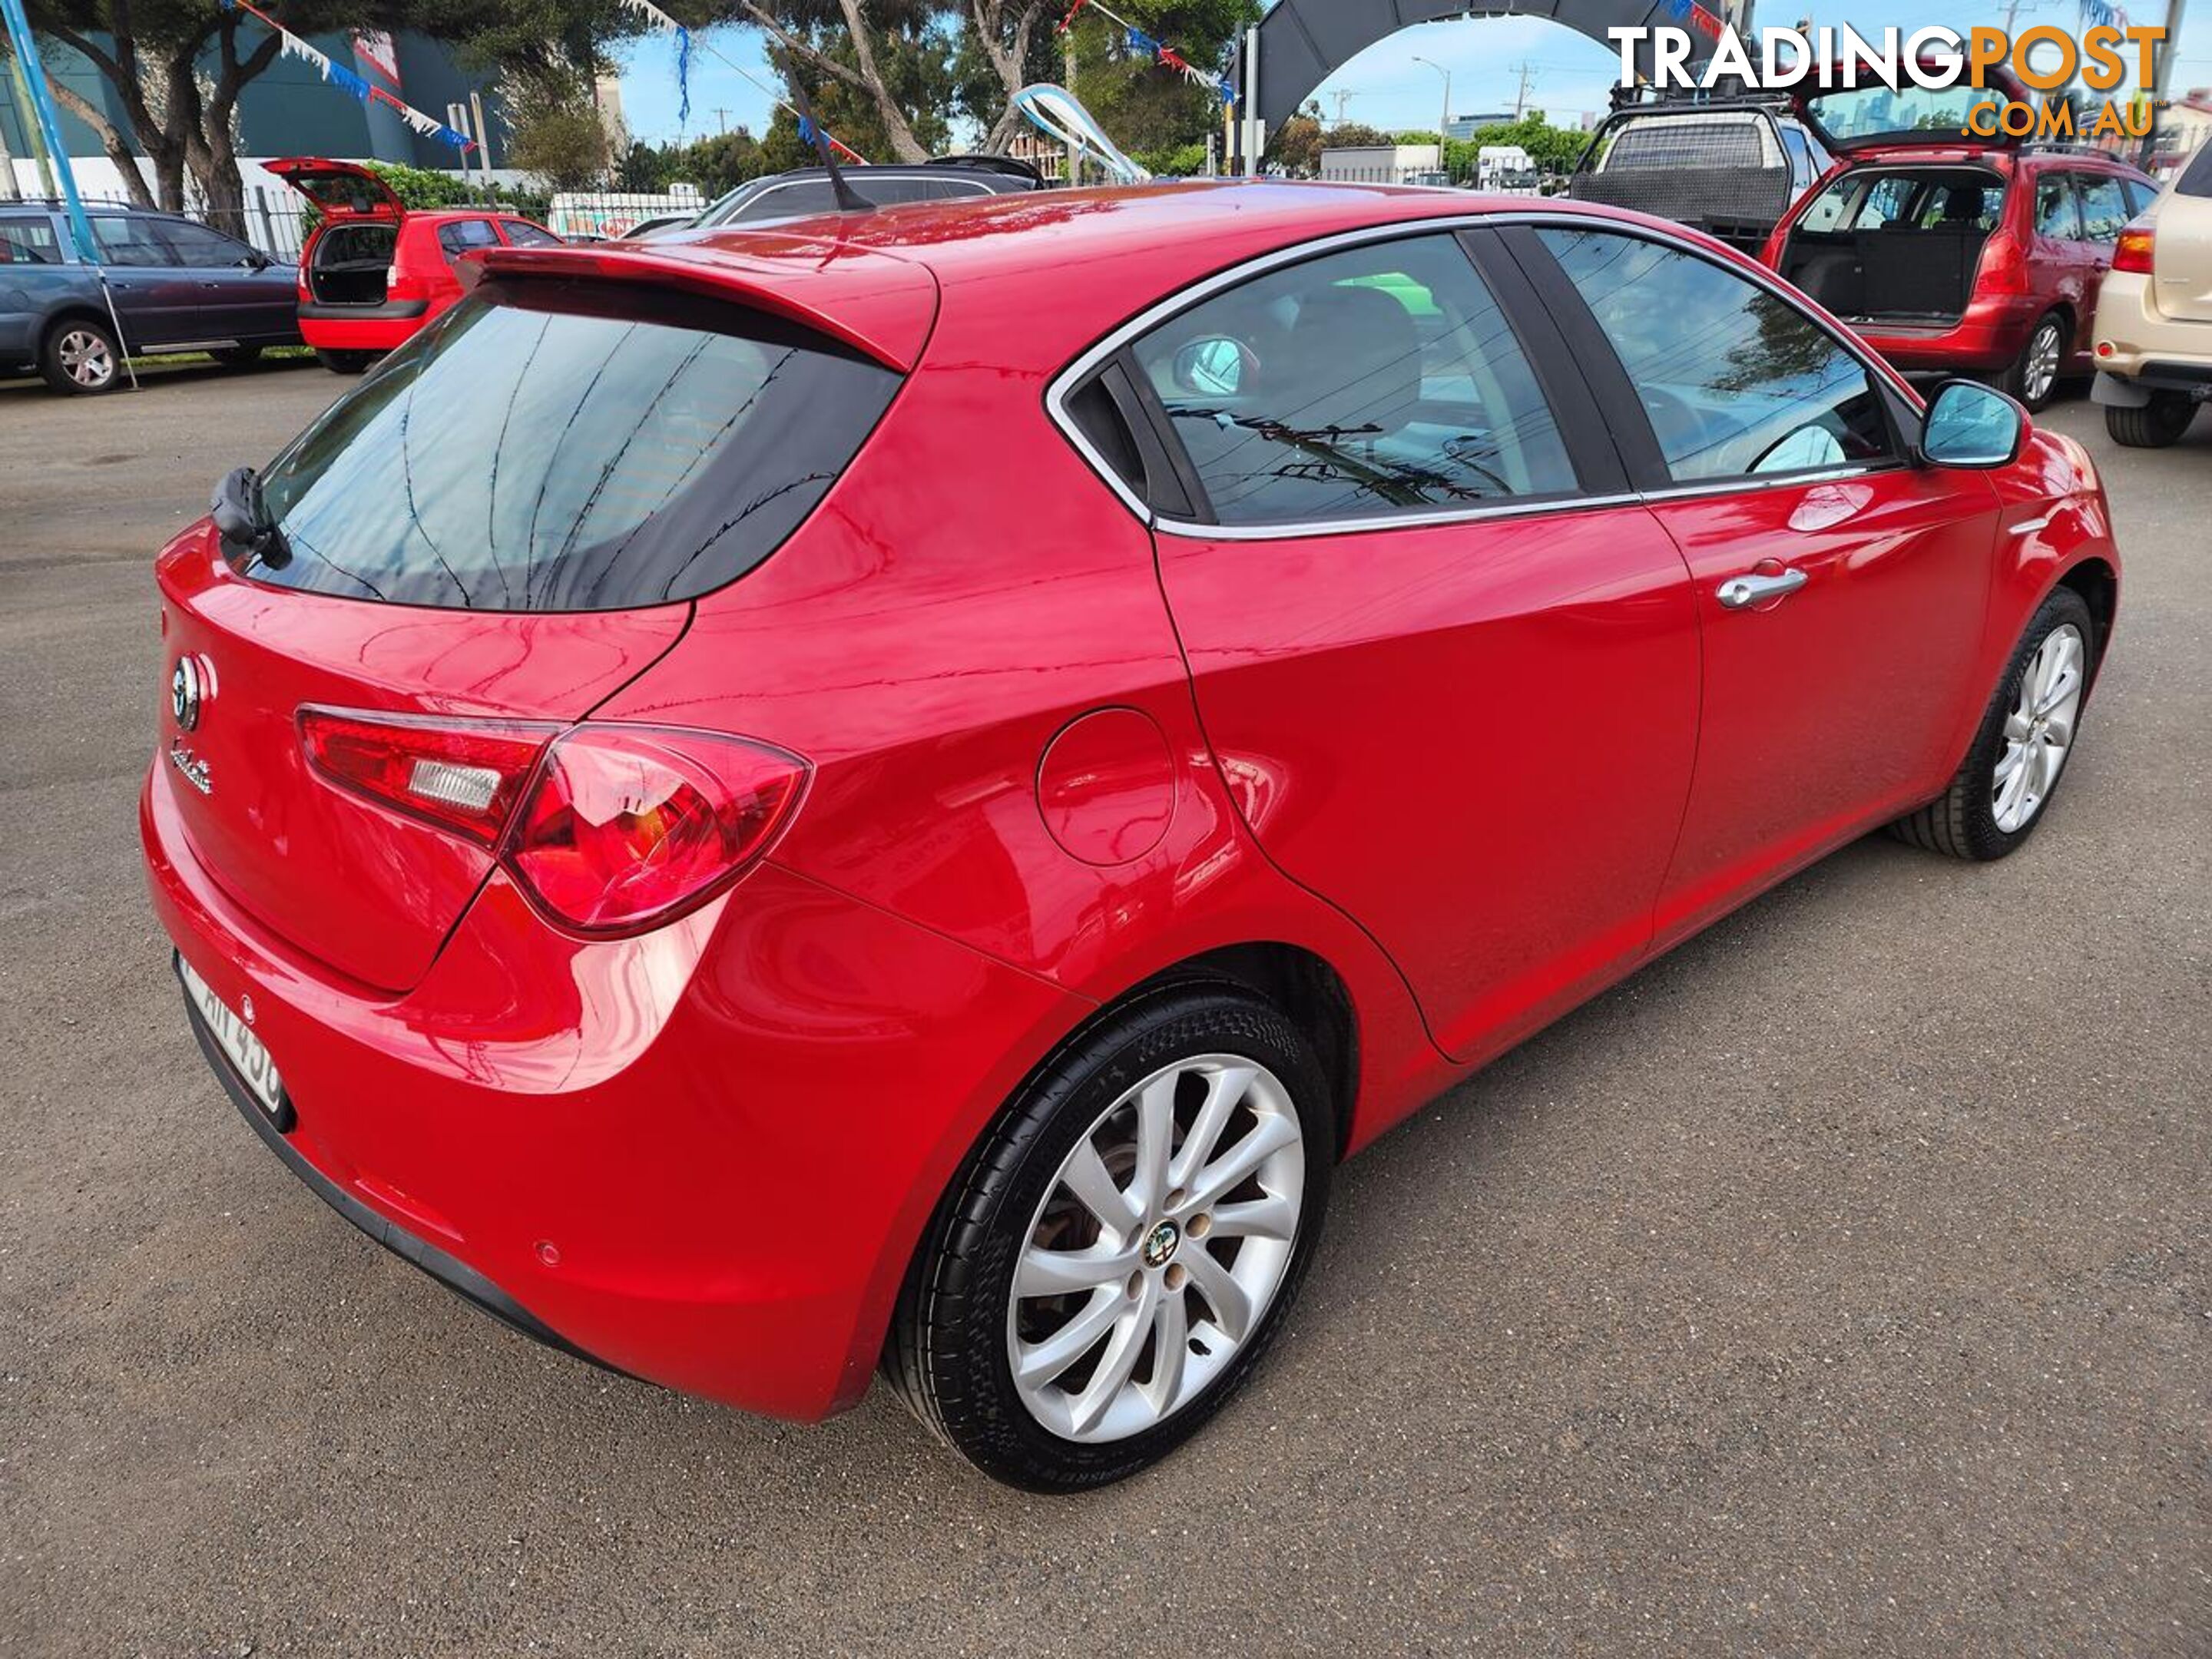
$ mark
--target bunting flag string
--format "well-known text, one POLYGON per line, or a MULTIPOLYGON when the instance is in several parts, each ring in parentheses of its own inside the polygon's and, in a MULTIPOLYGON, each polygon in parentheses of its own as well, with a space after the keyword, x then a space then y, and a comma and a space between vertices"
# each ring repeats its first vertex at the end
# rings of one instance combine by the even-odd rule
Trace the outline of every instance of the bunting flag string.
MULTIPOLYGON (((691 52, 703 51, 768 96, 773 105, 793 114, 799 122, 802 141, 811 144, 815 125, 775 88, 720 52, 709 41, 695 40, 690 32, 650 0, 622 0, 623 3, 662 32, 676 37, 679 90, 679 121, 688 123, 690 103, 689 77, 691 52)), ((866 159, 823 128, 821 136, 847 160, 864 165, 866 159)))
POLYGON ((1181 74, 1186 80, 1212 91, 1225 106, 1234 103, 1234 90, 1223 76, 1193 64, 1176 50, 1115 14, 1101 0, 1073 0, 1054 31, 1063 34, 1087 4, 1122 30, 1128 47, 1136 55, 1150 58, 1181 74))
POLYGON ((2081 16, 2087 26, 2115 27, 2124 31, 2129 26, 2127 13, 2124 8, 2109 3, 2107 0, 2080 0, 2079 9, 2081 16))
POLYGON ((245 11, 279 36, 279 55, 297 58, 316 68, 325 81, 364 102, 379 102, 392 109, 404 124, 419 135, 437 139, 463 154, 476 148, 473 140, 412 106, 338 63, 262 11, 249 0, 218 0, 223 9, 245 11))

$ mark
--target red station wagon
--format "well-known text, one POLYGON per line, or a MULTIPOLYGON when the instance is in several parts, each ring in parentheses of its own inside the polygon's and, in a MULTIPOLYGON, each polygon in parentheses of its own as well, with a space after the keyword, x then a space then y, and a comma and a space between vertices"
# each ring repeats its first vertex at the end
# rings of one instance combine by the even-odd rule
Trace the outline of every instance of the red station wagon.
POLYGON ((493 207, 410 211, 383 179, 365 166, 319 158, 287 158, 263 165, 314 203, 319 217, 301 254, 298 281, 300 333, 325 367, 342 374, 360 374, 379 356, 397 348, 460 299, 465 289, 457 263, 466 254, 497 247, 563 246, 562 240, 544 227, 493 207))
POLYGON ((151 887, 204 1054, 256 1133, 314 1192, 386 1245, 524 1331, 618 1370, 754 1411, 810 1420, 854 1403, 879 1370, 943 1439, 995 1477, 1043 1490, 1096 1486, 1158 1459, 1218 1408, 1281 1326, 1316 1247, 1336 1164, 1524 1036, 1832 849, 1881 825, 1962 859, 2005 856, 2047 813, 2112 628, 2119 574, 2105 496, 2087 453, 1983 385, 1950 382, 1927 404, 1849 332, 1741 255, 1664 222, 1587 205, 1255 181, 1006 197, 648 243, 487 252, 474 289, 161 554, 157 571, 170 690, 140 822, 151 887))
POLYGON ((1869 87, 1801 95, 1798 107, 1839 161, 1817 187, 1795 203, 1768 240, 1760 258, 1844 321, 1900 369, 1984 375, 2033 410, 2048 404, 2062 378, 2091 374, 2090 331, 2101 279, 2111 264, 2120 229, 2158 194, 2149 177, 2116 158, 2087 148, 2039 149, 2005 137, 1984 140, 1962 136, 1972 108, 2031 96, 2002 75, 1989 89, 1869 87))

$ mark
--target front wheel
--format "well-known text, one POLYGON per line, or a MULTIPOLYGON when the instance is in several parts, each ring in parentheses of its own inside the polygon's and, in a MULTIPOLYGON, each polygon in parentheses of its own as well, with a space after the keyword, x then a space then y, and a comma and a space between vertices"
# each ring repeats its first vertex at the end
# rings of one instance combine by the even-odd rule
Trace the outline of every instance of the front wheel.
POLYGON ((316 349, 317 360, 331 372, 344 375, 358 375, 365 372, 372 363, 376 354, 369 351, 316 349))
POLYGON ((1897 837, 1930 850, 1984 862, 2005 857, 2023 844, 2040 822, 2073 749, 2095 654, 2095 629, 2087 605, 2073 589, 2055 589, 2039 607, 2013 653, 1965 760, 1943 797, 1890 826, 1897 837))
POLYGON ((2151 392, 2148 404, 2134 407, 2106 404, 2104 413, 2109 436, 2124 447, 2153 448, 2170 447, 2177 441, 2191 425, 2196 413, 2197 401, 2186 392, 2166 390, 2151 392))
POLYGON ((1110 1017, 1057 1054, 980 1148, 927 1233, 901 1297, 884 1365, 890 1381, 923 1423, 988 1475, 1032 1491, 1068 1491, 1104 1485, 1154 1463, 1201 1426, 1239 1386, 1276 1331, 1304 1277, 1325 1212, 1335 1143, 1328 1080, 1308 1042, 1274 1006, 1237 987, 1212 982, 1171 987, 1110 1017))

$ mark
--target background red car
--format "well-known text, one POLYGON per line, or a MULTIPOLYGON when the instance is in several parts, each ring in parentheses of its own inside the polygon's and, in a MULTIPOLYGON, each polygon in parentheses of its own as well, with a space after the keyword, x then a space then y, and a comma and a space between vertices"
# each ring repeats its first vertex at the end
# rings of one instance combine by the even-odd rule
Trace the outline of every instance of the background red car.
POLYGON ((1868 87, 1799 96, 1803 116, 1840 160, 1819 185, 1792 205, 1765 244, 1760 259, 1850 325, 1894 365, 1909 371, 1972 374, 1988 378, 2033 410, 2045 406, 2063 377, 2091 374, 2090 331, 2099 288, 2123 226, 2156 197, 2157 186, 2146 174, 2111 155, 2084 147, 2044 148, 2002 137, 1983 140, 1963 135, 1973 107, 2032 95, 2002 75, 1988 89, 1868 87))
POLYGON ((493 247, 562 246, 562 239, 541 225, 492 207, 411 211, 379 174, 358 164, 318 158, 286 158, 264 163, 267 169, 314 202, 319 216, 303 248, 298 268, 299 329, 325 365, 338 373, 360 374, 378 356, 395 349, 459 300, 464 291, 455 263, 466 254, 493 247))
POLYGON ((2059 781, 2114 613, 2119 577, 2103 492, 2085 453, 1984 386, 1954 381, 1929 404, 1768 272, 1694 233, 1606 210, 1367 187, 1185 184, 909 208, 681 241, 487 252, 475 291, 168 547, 157 565, 171 699, 141 807, 147 866, 207 1055, 256 1131, 311 1187, 388 1245, 523 1328, 623 1370, 757 1411, 811 1419, 854 1402, 880 1364, 925 1422, 993 1475, 1041 1488, 1095 1486, 1160 1457, 1219 1407, 1282 1324, 1322 1225, 1334 1164, 1517 1039, 1839 844, 1883 823, 1960 858, 2001 858, 2033 833, 2059 781))

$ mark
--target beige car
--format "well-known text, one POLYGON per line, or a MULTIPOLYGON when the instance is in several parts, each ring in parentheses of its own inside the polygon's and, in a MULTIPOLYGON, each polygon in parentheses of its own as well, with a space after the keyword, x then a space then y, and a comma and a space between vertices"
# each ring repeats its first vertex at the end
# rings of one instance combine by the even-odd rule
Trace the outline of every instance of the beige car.
POLYGON ((2097 375, 2092 398, 2104 406, 2109 434, 2124 447, 2158 447, 2171 445, 2188 428, 2199 405, 2212 397, 2212 142, 2199 149, 2142 218, 2123 229, 2097 305, 2093 333, 2097 375))

